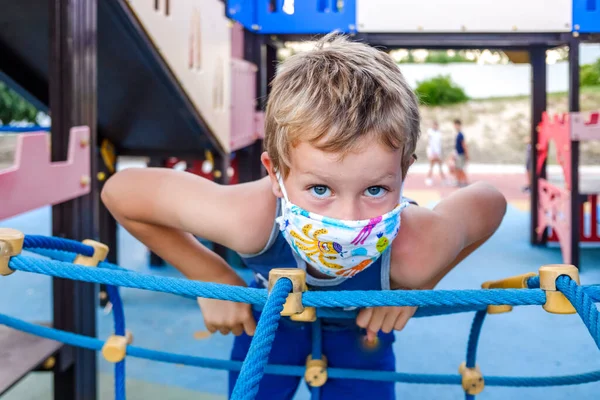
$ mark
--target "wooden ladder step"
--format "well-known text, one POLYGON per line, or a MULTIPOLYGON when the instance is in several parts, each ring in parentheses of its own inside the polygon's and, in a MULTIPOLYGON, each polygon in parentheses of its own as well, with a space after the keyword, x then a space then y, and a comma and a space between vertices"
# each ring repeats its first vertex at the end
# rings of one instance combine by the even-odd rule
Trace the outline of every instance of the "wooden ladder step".
POLYGON ((8 390, 31 372, 39 367, 50 357, 56 354, 63 345, 62 343, 46 339, 32 335, 0 325, 0 396, 8 390))

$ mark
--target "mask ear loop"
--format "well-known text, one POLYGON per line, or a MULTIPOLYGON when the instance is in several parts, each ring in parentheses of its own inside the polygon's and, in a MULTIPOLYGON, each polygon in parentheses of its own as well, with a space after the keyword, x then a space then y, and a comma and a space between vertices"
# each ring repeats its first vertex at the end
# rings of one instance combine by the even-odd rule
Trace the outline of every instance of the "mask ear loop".
POLYGON ((283 195, 286 201, 289 202, 289 199, 285 188, 283 184, 283 180, 279 171, 277 171, 276 174, 277 180, 283 195))

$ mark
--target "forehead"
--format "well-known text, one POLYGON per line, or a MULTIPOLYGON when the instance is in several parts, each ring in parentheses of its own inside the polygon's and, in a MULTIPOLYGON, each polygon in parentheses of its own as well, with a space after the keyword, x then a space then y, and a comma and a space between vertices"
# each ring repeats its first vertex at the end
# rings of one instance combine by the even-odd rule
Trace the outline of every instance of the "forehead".
POLYGON ((329 152, 321 150, 307 142, 301 142, 290 148, 291 173, 298 174, 311 174, 334 179, 353 181, 366 181, 371 180, 375 177, 381 177, 385 175, 401 176, 402 154, 402 149, 391 149, 373 139, 365 139, 358 143, 351 151, 344 153, 329 152))

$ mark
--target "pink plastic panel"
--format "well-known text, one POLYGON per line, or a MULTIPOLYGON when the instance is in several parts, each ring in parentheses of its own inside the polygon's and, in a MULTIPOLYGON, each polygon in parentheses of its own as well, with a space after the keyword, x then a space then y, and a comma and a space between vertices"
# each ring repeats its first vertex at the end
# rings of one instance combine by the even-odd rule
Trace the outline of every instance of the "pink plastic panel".
POLYGON ((232 91, 231 98, 231 132, 230 145, 231 151, 235 151, 251 144, 261 137, 263 129, 260 123, 261 115, 257 116, 256 107, 256 73, 257 69, 255 65, 249 62, 243 60, 231 59, 231 66, 232 91), (256 118, 260 119, 257 125, 256 118))
POLYGON ((540 175, 544 161, 548 158, 549 145, 550 141, 554 141, 557 154, 556 155, 558 161, 562 169, 565 182, 566 189, 570 189, 571 179, 571 151, 570 128, 569 114, 556 115, 552 118, 545 111, 542 116, 542 121, 538 126, 539 131, 537 148, 538 154, 536 166, 538 175, 540 175))
POLYGON ((551 227, 558 238, 563 256, 563 263, 571 263, 571 258, 572 252, 570 238, 570 233, 572 228, 572 224, 570 210, 571 203, 570 198, 570 194, 568 191, 550 184, 547 180, 540 178, 538 184, 539 195, 538 216, 538 226, 536 230, 539 240, 541 240, 543 232, 546 227, 551 227))
POLYGON ((571 136, 572 140, 585 141, 600 140, 600 131, 599 112, 588 113, 576 112, 571 112, 571 136))
POLYGON ((90 149, 89 142, 90 132, 88 127, 73 127, 70 132, 68 155, 67 161, 55 162, 50 162, 50 135, 45 132, 18 135, 14 166, 0 171, 0 220, 14 216, 47 205, 55 205, 90 193, 90 149))
POLYGON ((244 33, 243 26, 236 22, 231 26, 231 59, 237 59, 244 60, 244 33))

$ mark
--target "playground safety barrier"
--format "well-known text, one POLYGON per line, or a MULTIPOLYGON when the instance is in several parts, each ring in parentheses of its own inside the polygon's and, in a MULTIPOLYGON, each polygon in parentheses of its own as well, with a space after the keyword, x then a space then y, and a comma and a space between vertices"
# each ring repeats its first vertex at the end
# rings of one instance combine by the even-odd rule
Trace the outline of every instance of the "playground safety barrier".
POLYGON ((513 306, 540 305, 549 313, 566 314, 578 313, 600 350, 600 314, 594 303, 600 302, 600 286, 581 286, 576 266, 562 264, 542 266, 538 274, 532 273, 484 283, 481 290, 341 291, 315 292, 307 291, 304 271, 299 269, 276 269, 271 271, 268 289, 258 289, 148 275, 128 270, 105 261, 109 249, 103 244, 90 240, 79 242, 62 238, 28 235, 12 229, 0 228, 0 275, 9 275, 16 271, 28 272, 107 285, 107 293, 113 306, 114 334, 105 340, 77 334, 30 323, 1 313, 0 324, 28 333, 74 346, 100 351, 106 360, 115 364, 115 400, 125 400, 125 356, 223 370, 241 371, 231 397, 235 400, 255 399, 263 374, 303 376, 310 387, 313 399, 320 399, 320 388, 331 378, 357 379, 422 384, 462 385, 466 399, 474 399, 486 386, 536 387, 573 385, 600 381, 600 371, 571 375, 540 377, 483 376, 476 364, 477 345, 486 314, 510 312, 513 306), (375 307, 379 306, 419 306, 414 318, 475 311, 467 346, 466 360, 459 368, 459 374, 415 374, 384 371, 329 368, 321 348, 321 318, 355 318, 358 310, 346 311, 350 307, 375 307), (118 287, 137 288, 181 295, 190 298, 202 297, 248 303, 263 310, 245 362, 214 359, 164 352, 133 346, 133 338, 126 330, 124 310, 118 287), (312 324, 313 339, 312 354, 307 357, 306 367, 267 364, 268 356, 282 315, 292 320, 312 324), (23 250, 47 257, 43 258, 22 255, 23 250))

